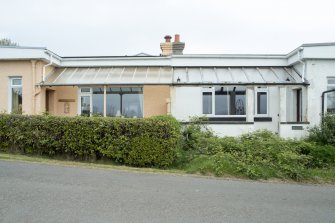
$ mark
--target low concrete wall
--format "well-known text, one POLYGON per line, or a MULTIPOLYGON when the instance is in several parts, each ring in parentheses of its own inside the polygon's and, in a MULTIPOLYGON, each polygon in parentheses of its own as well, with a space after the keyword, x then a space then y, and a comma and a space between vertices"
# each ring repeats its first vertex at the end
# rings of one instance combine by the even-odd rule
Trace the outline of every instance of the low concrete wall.
POLYGON ((283 138, 285 138, 300 139, 308 136, 308 127, 310 126, 309 123, 284 123, 286 124, 281 123, 279 126, 279 135, 283 138))
POLYGON ((255 131, 254 125, 252 124, 208 124, 207 126, 211 129, 212 129, 214 133, 218 136, 222 137, 227 136, 239 136, 242 134, 243 134, 255 131))

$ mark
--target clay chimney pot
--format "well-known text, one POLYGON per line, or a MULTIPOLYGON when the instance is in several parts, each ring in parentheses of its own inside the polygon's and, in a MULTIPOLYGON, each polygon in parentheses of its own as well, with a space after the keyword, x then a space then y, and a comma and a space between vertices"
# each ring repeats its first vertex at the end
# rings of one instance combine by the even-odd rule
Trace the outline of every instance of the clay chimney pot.
POLYGON ((171 42, 172 37, 170 35, 166 35, 164 38, 167 43, 170 42, 171 42))
POLYGON ((179 34, 175 34, 175 41, 173 42, 179 43, 180 41, 180 35, 179 34))

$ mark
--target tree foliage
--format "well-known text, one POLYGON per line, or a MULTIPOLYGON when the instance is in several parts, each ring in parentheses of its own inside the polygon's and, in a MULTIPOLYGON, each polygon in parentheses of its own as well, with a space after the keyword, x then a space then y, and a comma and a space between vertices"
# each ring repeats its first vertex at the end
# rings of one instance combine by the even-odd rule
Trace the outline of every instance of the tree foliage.
POLYGON ((7 38, 1 38, 0 41, 0 46, 18 46, 18 43, 12 41, 11 39, 7 38))

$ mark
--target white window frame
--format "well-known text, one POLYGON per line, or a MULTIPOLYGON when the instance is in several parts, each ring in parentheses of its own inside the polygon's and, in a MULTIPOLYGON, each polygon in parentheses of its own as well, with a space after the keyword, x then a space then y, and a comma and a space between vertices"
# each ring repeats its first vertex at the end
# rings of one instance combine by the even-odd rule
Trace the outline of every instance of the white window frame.
MULTIPOLYGON (((334 80, 335 82, 335 78, 334 76, 331 76, 327 77, 327 86, 326 90, 330 90, 329 87, 333 88, 334 90, 335 88, 335 84, 329 84, 329 80, 334 80)), ((327 93, 326 96, 324 99, 324 103, 325 107, 324 105, 324 111, 322 112, 327 113, 328 106, 327 93)))
POLYGON ((202 104, 201 102, 202 108, 201 106, 202 113, 201 111, 202 115, 207 116, 214 116, 215 114, 215 110, 214 112, 215 107, 214 103, 215 101, 214 96, 215 98, 214 92, 215 94, 215 87, 203 87, 201 93, 201 100, 202 104), (203 111, 203 93, 211 93, 212 95, 212 113, 208 114, 204 114, 203 111))
POLYGON ((258 117, 268 117, 269 115, 269 91, 268 87, 262 86, 256 86, 255 89, 255 97, 254 95, 255 99, 255 107, 254 112, 255 110, 255 116, 258 117), (258 99, 257 94, 259 93, 266 93, 267 109, 267 113, 265 114, 258 114, 258 99))
POLYGON ((90 116, 92 115, 92 111, 93 107, 92 102, 92 87, 79 87, 78 90, 78 107, 77 111, 78 115, 82 115, 81 110, 81 97, 84 96, 89 96, 90 98, 90 116), (80 91, 84 88, 87 88, 91 90, 88 92, 84 92, 80 91))
MULTIPOLYGON (((12 89, 15 87, 21 87, 22 91, 23 91, 23 86, 22 82, 23 80, 21 76, 13 76, 9 77, 8 94, 8 113, 11 113, 12 111, 12 97, 13 99, 12 93, 12 89), (21 80, 21 84, 19 85, 13 84, 14 80, 21 80)), ((22 93, 22 99, 23 97, 23 92, 22 93)))
MULTIPOLYGON (((215 87, 223 87, 226 89, 232 87, 236 86, 235 85, 230 85, 228 86, 212 86, 202 87, 201 96, 201 106, 202 104, 201 110, 201 114, 206 117, 246 117, 246 113, 245 115, 216 115, 215 112, 215 87), (210 114, 204 114, 203 111, 203 93, 205 92, 211 92, 212 94, 212 113, 210 114)), ((230 110, 230 98, 229 101, 228 105, 227 103, 228 113, 230 110)), ((247 100, 247 96, 245 93, 245 100, 247 100)), ((226 96, 229 97, 229 95, 226 96)), ((247 104, 246 101, 245 103, 247 104)), ((246 107, 245 109, 247 109, 246 107)))
MULTIPOLYGON (((92 116, 93 112, 93 88, 95 87, 89 86, 83 86, 78 88, 78 103, 77 114, 80 115, 81 115, 81 97, 84 96, 89 96, 90 98, 90 116, 92 116), (84 92, 80 91, 84 88, 90 89, 90 91, 88 92, 84 92)), ((143 117, 140 118, 143 118, 144 116, 144 96, 143 91, 144 93, 143 86, 138 86, 140 88, 142 88, 143 99, 142 112, 143 117)), ((131 88, 133 87, 137 87, 137 86, 112 86, 114 87, 127 88, 127 87, 131 88)), ((106 107, 106 103, 104 101, 104 117, 106 117, 105 110, 106 110, 105 105, 106 107)), ((106 94, 106 86, 104 86, 104 98, 106 94)))

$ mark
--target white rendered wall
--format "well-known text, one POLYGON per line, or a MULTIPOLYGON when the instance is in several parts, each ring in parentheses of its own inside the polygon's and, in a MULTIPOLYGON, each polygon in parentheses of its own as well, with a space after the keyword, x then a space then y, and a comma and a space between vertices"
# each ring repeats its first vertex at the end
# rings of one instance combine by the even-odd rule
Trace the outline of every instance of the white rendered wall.
POLYGON ((215 134, 221 137, 228 136, 239 136, 246 133, 252 132, 255 130, 253 124, 209 124, 211 125, 207 125, 215 134))
POLYGON ((197 116, 202 116, 202 87, 187 87, 182 86, 184 87, 171 87, 171 112, 173 116, 177 119, 181 121, 188 121, 190 117, 197 116))
POLYGON ((308 60, 306 64, 307 65, 306 70, 306 79, 310 82, 310 86, 308 87, 307 96, 308 94, 307 111, 308 120, 311 125, 315 125, 319 124, 321 115, 321 96, 322 92, 327 90, 327 77, 335 77, 335 60, 308 60))
POLYGON ((285 138, 298 139, 305 138, 307 135, 308 137, 308 124, 281 124, 280 127, 280 137, 285 138), (294 130, 293 131, 292 126, 297 126, 302 127, 302 130, 294 130))

